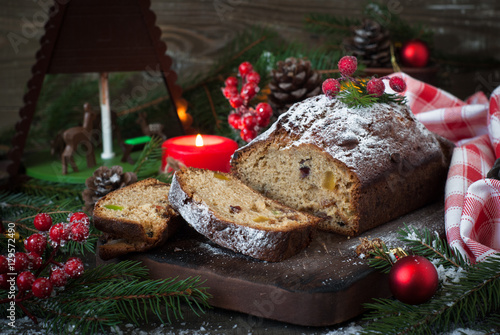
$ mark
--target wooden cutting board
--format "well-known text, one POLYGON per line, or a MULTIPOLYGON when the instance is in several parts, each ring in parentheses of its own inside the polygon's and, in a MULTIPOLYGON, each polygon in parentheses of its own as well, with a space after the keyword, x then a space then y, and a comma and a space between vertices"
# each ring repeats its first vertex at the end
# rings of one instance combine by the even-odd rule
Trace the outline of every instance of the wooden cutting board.
POLYGON ((425 207, 365 233, 355 238, 350 238, 326 232, 319 232, 310 246, 299 254, 280 263, 272 263, 255 260, 251 258, 217 246, 188 227, 183 228, 175 237, 164 246, 147 253, 137 254, 129 257, 143 262, 150 270, 151 278, 162 278, 200 276, 213 296, 209 303, 213 306, 249 314, 249 322, 256 322, 255 318, 266 318, 304 326, 324 326, 337 324, 357 316, 364 311, 363 304, 374 298, 390 298, 387 276, 367 265, 367 261, 357 256, 355 250, 360 237, 381 238, 389 248, 404 245, 397 239, 399 229, 406 224, 420 229, 425 227, 444 236, 444 205, 440 202, 425 207))

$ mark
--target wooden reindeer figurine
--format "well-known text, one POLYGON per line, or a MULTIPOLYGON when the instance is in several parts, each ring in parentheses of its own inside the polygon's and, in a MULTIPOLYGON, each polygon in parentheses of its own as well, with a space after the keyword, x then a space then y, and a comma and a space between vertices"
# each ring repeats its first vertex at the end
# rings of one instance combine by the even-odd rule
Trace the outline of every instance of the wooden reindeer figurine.
POLYGON ((96 165, 94 150, 94 146, 92 142, 92 136, 93 122, 97 115, 92 110, 89 103, 84 103, 84 116, 83 125, 67 129, 63 134, 63 139, 65 144, 65 148, 62 154, 62 172, 64 176, 68 171, 68 163, 70 164, 74 172, 78 172, 78 168, 75 162, 74 157, 75 154, 80 145, 86 148, 84 153, 86 157, 87 166, 90 168, 96 165))
POLYGON ((162 139, 166 139, 166 135, 163 132, 164 127, 163 125, 159 123, 155 123, 149 124, 147 120, 146 114, 145 112, 141 112, 138 117, 139 118, 135 121, 141 126, 141 130, 143 134, 149 136, 153 136, 155 135, 161 137, 162 139))

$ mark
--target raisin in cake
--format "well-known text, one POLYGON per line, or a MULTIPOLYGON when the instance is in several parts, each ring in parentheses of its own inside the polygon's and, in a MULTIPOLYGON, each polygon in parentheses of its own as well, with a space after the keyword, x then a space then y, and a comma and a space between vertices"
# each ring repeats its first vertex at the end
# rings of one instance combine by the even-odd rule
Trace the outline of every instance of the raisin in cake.
POLYGON ((169 205, 168 196, 170 185, 159 181, 153 178, 148 178, 109 193, 99 200, 94 207, 93 218, 95 227, 105 233, 101 239, 102 245, 99 246, 99 256, 105 260, 117 257, 131 252, 146 251, 154 247, 162 245, 175 231, 182 221, 181 216, 169 205))
POLYGON ((175 172, 172 182, 169 198, 171 204, 194 229, 215 243, 221 246, 257 259, 268 261, 280 261, 293 255, 307 247, 311 241, 319 219, 308 214, 299 212, 270 199, 266 198, 248 187, 231 175, 202 169, 186 168, 175 172))
POLYGON ((405 105, 378 103, 366 108, 351 109, 337 99, 328 99, 324 94, 295 104, 274 123, 268 130, 244 147, 236 151, 231 160, 231 172, 252 188, 295 209, 306 211, 323 219, 318 228, 353 236, 418 208, 442 196, 452 149, 452 143, 427 130, 405 105))

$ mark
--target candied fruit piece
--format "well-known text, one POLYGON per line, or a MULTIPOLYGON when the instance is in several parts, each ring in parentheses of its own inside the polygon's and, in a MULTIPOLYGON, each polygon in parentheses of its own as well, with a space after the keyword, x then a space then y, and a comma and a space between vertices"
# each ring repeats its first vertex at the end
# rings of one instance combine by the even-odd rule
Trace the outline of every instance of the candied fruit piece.
POLYGON ((262 216, 259 216, 255 218, 254 217, 253 221, 259 223, 269 221, 270 219, 266 217, 262 216))
POLYGON ((125 209, 121 206, 109 204, 102 206, 107 209, 116 210, 121 210, 125 209))
POLYGON ((222 173, 214 172, 214 177, 221 180, 229 180, 230 178, 223 174, 222 173))
POLYGON ((310 166, 306 165, 307 162, 311 161, 310 157, 309 159, 303 159, 299 162, 300 178, 303 179, 309 176, 310 172, 310 166))
POLYGON ((241 212, 242 208, 239 206, 234 206, 230 205, 229 207, 231 208, 229 210, 231 214, 235 214, 241 212))
POLYGON ((324 176, 323 182, 322 185, 325 189, 332 191, 335 189, 336 185, 335 177, 332 171, 327 171, 324 176))
POLYGON ((261 212, 266 210, 266 205, 265 201, 261 200, 256 200, 252 205, 251 209, 258 212, 261 212))
POLYGON ((303 179, 309 176, 310 172, 310 168, 305 166, 304 167, 300 167, 300 178, 303 179))

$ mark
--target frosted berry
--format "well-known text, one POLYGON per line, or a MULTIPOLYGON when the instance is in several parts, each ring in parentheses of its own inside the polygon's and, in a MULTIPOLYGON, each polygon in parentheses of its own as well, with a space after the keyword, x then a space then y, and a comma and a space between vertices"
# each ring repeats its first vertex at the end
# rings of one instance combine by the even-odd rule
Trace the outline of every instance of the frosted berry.
POLYGON ((76 212, 72 214, 69 221, 70 221, 70 224, 73 224, 77 222, 82 222, 86 224, 86 225, 90 225, 90 220, 86 213, 80 212, 76 212))
POLYGON ((395 76, 390 78, 389 83, 390 87, 396 92, 400 93, 405 91, 406 89, 406 84, 402 77, 395 76))
POLYGON ((339 60, 338 64, 338 68, 341 74, 345 76, 352 76, 356 70, 357 68, 357 61, 356 57, 352 56, 344 56, 339 60))
POLYGON ((268 126, 270 122, 270 118, 262 117, 258 115, 256 117, 257 121, 257 125, 260 127, 264 127, 268 126))
POLYGON ((42 277, 35 280, 32 286, 32 293, 33 293, 35 297, 42 298, 48 298, 51 294, 53 290, 53 286, 49 279, 47 278, 42 277))
POLYGON ((51 227, 50 231, 49 232, 49 236, 52 241, 53 242, 57 244, 61 244, 60 243, 68 240, 69 236, 69 231, 66 226, 62 223, 58 223, 51 227))
POLYGON ((229 125, 235 129, 240 129, 242 123, 241 120, 241 115, 237 113, 230 113, 228 117, 228 121, 229 125))
POLYGON ((2 255, 0 255, 0 274, 8 273, 9 272, 8 259, 6 256, 2 255))
POLYGON ((249 113, 243 116, 243 122, 244 128, 249 129, 253 129, 257 124, 257 119, 255 116, 255 115, 249 113))
POLYGON ((256 115, 265 118, 269 119, 272 115, 273 111, 272 112, 272 107, 267 103, 260 103, 256 106, 255 111, 256 115))
POLYGON ((19 291, 26 291, 31 289, 33 284, 35 280, 36 279, 34 274, 29 271, 25 271, 20 273, 17 277, 16 282, 17 288, 18 286, 19 291))
POLYGON ((25 239, 24 244, 26 251, 36 253, 40 255, 44 252, 46 247, 47 241, 46 237, 44 235, 37 233, 30 235, 29 237, 25 239))
POLYGON ((35 216, 34 221, 34 227, 40 231, 48 231, 52 225, 52 219, 49 214, 44 213, 40 213, 35 216))
POLYGON ((55 268, 51 273, 49 278, 54 287, 62 287, 66 285, 68 276, 62 268, 55 268))
POLYGON ((68 259, 68 260, 64 265, 64 272, 71 278, 77 278, 81 276, 83 274, 84 270, 84 265, 81 259, 80 259, 76 257, 72 257, 68 259))
POLYGON ((238 88, 235 86, 227 86, 223 88, 223 95, 228 99, 229 99, 234 96, 237 96, 239 92, 238 93, 238 88))
POLYGON ((376 97, 378 97, 382 96, 385 90, 385 85, 381 79, 376 78, 372 78, 367 84, 366 88, 368 93, 376 97))
POLYGON ((250 62, 245 61, 247 62, 242 62, 239 66, 238 70, 241 77, 243 78, 252 71, 253 71, 253 67, 250 62))
POLYGON ((7 273, 3 273, 1 274, 0 275, 0 289, 9 290, 10 288, 10 284, 8 280, 9 279, 7 273))
POLYGON ((238 84, 238 79, 236 78, 237 77, 232 76, 228 77, 225 81, 225 86, 232 86, 236 87, 238 84))
POLYGON ((238 95, 234 96, 229 99, 229 102, 232 107, 236 109, 243 105, 243 99, 238 95))
POLYGON ((19 273, 28 268, 30 263, 29 260, 29 259, 26 253, 18 252, 14 254, 14 268, 15 272, 19 273))
POLYGON ((243 85, 243 86, 240 94, 243 99, 248 101, 249 100, 250 100, 255 96, 259 89, 257 85, 254 83, 250 82, 243 85))
POLYGON ((88 238, 89 234, 89 226, 83 222, 75 222, 71 227, 71 239, 78 242, 82 242, 86 240, 88 238))
POLYGON ((42 266, 43 262, 43 261, 42 257, 38 254, 34 252, 31 252, 27 254, 29 259, 29 268, 36 270, 40 268, 42 266))
POLYGON ((324 94, 330 99, 335 97, 340 91, 341 86, 339 81, 335 79, 331 78, 329 78, 324 81, 322 85, 322 89, 324 94))
POLYGON ((259 84, 261 78, 260 77, 259 73, 255 72, 256 71, 252 71, 247 74, 246 79, 247 82, 251 82, 257 84, 259 84))
POLYGON ((244 141, 249 142, 253 140, 257 135, 257 131, 254 129, 249 129, 245 128, 241 130, 240 135, 240 136, 244 141))

